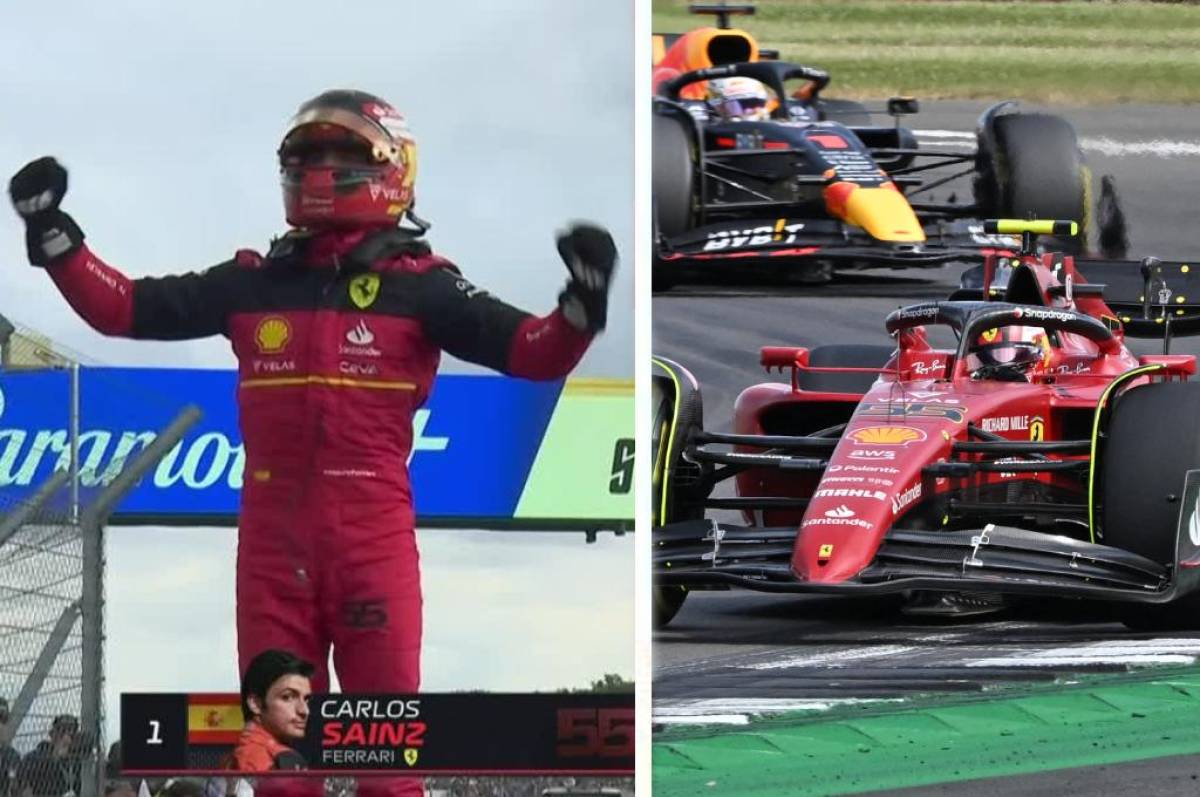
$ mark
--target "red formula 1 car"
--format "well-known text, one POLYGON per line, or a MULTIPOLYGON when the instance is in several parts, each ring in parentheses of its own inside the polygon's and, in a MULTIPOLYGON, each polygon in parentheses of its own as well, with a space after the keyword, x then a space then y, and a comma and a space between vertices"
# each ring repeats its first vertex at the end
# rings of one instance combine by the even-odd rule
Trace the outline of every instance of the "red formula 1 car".
POLYGON ((1125 346, 1126 337, 1162 337, 1167 352, 1171 335, 1200 334, 1200 284, 1184 263, 1092 261, 1036 252, 1035 234, 1075 234, 1071 222, 988 221, 989 232, 1023 235, 1022 252, 995 251, 949 300, 916 304, 892 312, 884 322, 896 346, 766 347, 760 355, 764 368, 791 372, 790 382, 753 385, 737 398, 731 434, 704 432, 699 384, 682 365, 655 358, 654 542, 655 614, 659 626, 671 621, 690 590, 736 587, 781 592, 1057 595, 1114 602, 1128 625, 1200 627, 1200 383, 1186 381, 1197 369, 1193 355, 1136 356, 1125 346), (736 526, 705 517, 710 509, 740 510, 747 525, 736 526), (737 497, 711 498, 715 483, 734 478, 737 497), (939 334, 949 343, 944 349, 931 344, 939 334))

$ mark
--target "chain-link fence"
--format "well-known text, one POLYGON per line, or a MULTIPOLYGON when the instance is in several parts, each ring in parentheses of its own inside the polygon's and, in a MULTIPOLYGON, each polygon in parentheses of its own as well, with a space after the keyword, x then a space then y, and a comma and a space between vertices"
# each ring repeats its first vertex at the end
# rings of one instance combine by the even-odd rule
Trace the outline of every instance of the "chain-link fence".
MULTIPOLYGON (((89 747, 87 738, 77 733, 83 702, 83 628, 82 624, 83 546, 70 490, 71 447, 65 443, 68 435, 29 435, 26 430, 6 429, 0 432, 0 697, 7 702, 8 715, 0 740, 6 747, 0 792, 17 794, 18 782, 47 788, 51 779, 60 781, 57 785, 80 791, 80 746, 89 747), (44 459, 65 460, 64 467, 36 484, 33 474, 44 459), (68 766, 49 766, 55 755, 68 766), (73 743, 77 749, 61 751, 73 743)), ((9 324, 0 322, 0 374, 5 379, 55 372, 69 381, 74 363, 55 354, 44 339, 19 333, 9 324)), ((69 426, 70 406, 64 403, 58 418, 64 431, 69 426)), ((0 418, 5 409, 0 398, 0 418)))
MULTIPOLYGON (((103 755, 103 523, 118 501, 156 460, 174 444, 199 413, 184 411, 170 427, 98 463, 82 450, 88 434, 81 427, 80 359, 33 332, 15 327, 0 315, 0 797, 19 794, 27 786, 36 794, 75 794, 87 797, 100 793, 103 755), (38 429, 5 423, 5 414, 14 410, 15 397, 37 410, 38 429)), ((129 395, 130 402, 146 402, 147 396, 129 395)))

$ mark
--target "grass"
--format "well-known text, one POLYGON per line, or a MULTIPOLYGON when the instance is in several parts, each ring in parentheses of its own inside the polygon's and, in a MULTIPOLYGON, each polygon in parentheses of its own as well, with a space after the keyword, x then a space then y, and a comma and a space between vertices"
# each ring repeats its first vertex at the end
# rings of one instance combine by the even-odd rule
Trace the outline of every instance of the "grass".
MULTIPOLYGON (((1120 102, 1184 104, 1200 101, 1200 4, 1153 3, 1142 0, 1069 0, 1065 2, 956 0, 759 0, 754 17, 735 17, 733 22, 754 35, 762 46, 779 50, 782 59, 826 68, 834 76, 827 95, 863 98, 910 94, 923 98, 1014 98, 1049 103, 1096 104, 1120 102)), ((711 23, 711 17, 687 14, 687 0, 652 0, 654 32, 679 32, 711 23)))

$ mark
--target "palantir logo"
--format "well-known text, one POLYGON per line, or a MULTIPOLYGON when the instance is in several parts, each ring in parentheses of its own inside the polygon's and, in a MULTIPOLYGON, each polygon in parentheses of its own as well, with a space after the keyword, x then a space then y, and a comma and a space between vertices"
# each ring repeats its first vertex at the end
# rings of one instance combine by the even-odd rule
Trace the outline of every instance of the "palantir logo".
POLYGON ((369 346, 375 339, 374 335, 365 323, 365 320, 360 320, 357 325, 347 332, 346 336, 346 340, 352 344, 360 346, 369 346))

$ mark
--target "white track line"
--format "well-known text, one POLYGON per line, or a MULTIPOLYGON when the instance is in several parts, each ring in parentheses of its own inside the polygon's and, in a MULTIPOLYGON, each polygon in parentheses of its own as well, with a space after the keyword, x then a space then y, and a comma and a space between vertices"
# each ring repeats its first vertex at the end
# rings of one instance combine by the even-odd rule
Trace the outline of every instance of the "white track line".
POLYGON ((995 666, 1036 668, 1041 667, 1073 667, 1091 664, 1165 665, 1173 664, 1186 665, 1195 663, 1196 656, 1174 655, 1076 655, 1066 652, 1055 658, 1043 653, 1036 658, 994 658, 977 660, 966 663, 967 667, 980 667, 995 666))
MULTIPOLYGON (((1108 137, 1084 137, 1080 139, 1080 147, 1086 152, 1093 152, 1112 157, 1133 156, 1148 156, 1161 158, 1190 157, 1200 157, 1200 142, 1159 139, 1144 141, 1121 141, 1108 137)), ((917 137, 942 146, 970 148, 975 146, 975 135, 971 132, 943 130, 913 130, 917 137)))
POLYGON ((1193 664, 1200 655, 1200 639, 1154 639, 1150 640, 1119 640, 1099 642, 1076 646, 1052 648, 1038 651, 1024 651, 1000 657, 990 657, 966 662, 967 667, 1005 666, 1044 667, 1110 663, 1140 665, 1193 664))
POLYGON ((700 716, 670 715, 653 714, 652 723, 663 724, 688 725, 698 724, 711 725, 748 725, 750 720, 749 715, 741 714, 730 714, 726 715, 716 714, 700 716))
POLYGON ((811 666, 837 667, 849 662, 904 654, 916 650, 915 646, 887 645, 881 646, 854 648, 791 657, 750 664, 739 665, 739 669, 761 670, 784 669, 811 666))
POLYGON ((903 699, 869 699, 855 698, 809 699, 747 698, 743 699, 716 698, 684 700, 655 701, 652 722, 663 724, 748 724, 752 716, 756 716, 799 711, 822 712, 841 705, 881 702, 903 702, 903 699))
POLYGON ((1111 156, 1142 156, 1147 155, 1161 158, 1182 157, 1200 157, 1200 143, 1183 141, 1157 140, 1138 142, 1122 142, 1106 137, 1100 138, 1082 138, 1079 143, 1084 150, 1111 156))
POLYGON ((925 138, 936 139, 940 138, 949 139, 963 139, 972 142, 976 141, 974 133, 963 131, 937 130, 913 130, 912 132, 919 138, 925 138))

